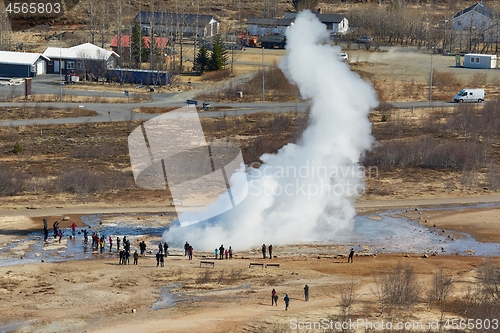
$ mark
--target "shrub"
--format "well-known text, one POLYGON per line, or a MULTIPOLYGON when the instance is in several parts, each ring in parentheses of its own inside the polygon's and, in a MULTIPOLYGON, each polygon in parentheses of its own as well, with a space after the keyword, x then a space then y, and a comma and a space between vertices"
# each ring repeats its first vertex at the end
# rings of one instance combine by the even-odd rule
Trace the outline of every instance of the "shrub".
POLYGON ((433 86, 434 86, 439 89, 456 89, 460 84, 459 80, 458 80, 454 74, 447 72, 439 72, 435 70, 433 72, 433 86))
POLYGON ((22 153, 23 150, 20 144, 18 143, 20 142, 16 142, 12 151, 14 152, 12 153, 18 154, 22 153))
POLYGON ((59 187, 64 191, 71 193, 80 194, 85 194, 102 192, 106 189, 107 185, 107 178, 101 175, 95 174, 83 169, 78 169, 76 170, 66 171, 63 175, 59 177, 58 182, 59 187))
POLYGON ((13 172, 10 168, 6 168, 2 166, 0 169, 0 196, 13 196, 18 194, 24 191, 25 185, 25 178, 21 172, 13 172))
POLYGON ((399 263, 387 273, 375 279, 376 285, 374 292, 381 306, 381 312, 388 310, 390 313, 392 309, 409 309, 419 301, 421 290, 422 289, 417 280, 417 277, 411 266, 399 263))

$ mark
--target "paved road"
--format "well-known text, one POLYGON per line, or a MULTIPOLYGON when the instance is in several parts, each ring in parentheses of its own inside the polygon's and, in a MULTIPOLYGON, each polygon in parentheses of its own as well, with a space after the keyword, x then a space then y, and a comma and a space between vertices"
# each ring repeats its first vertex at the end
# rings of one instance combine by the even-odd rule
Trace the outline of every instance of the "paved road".
MULTIPOLYGON (((204 91, 222 89, 227 86, 240 84, 252 78, 252 72, 222 83, 206 85, 197 89, 184 92, 164 93, 152 93, 153 100, 149 102, 137 103, 127 103, 122 92, 113 92, 90 90, 66 89, 65 94, 69 93, 74 95, 85 96, 124 97, 124 103, 82 103, 86 109, 96 111, 99 115, 92 117, 64 118, 52 119, 48 118, 42 119, 0 121, 0 126, 54 125, 63 124, 75 124, 91 122, 102 122, 136 120, 149 120, 158 114, 145 114, 134 112, 134 110, 143 107, 181 107, 186 105, 185 101, 193 98, 204 91)), ((211 102, 212 107, 222 107, 225 111, 213 111, 200 113, 200 118, 208 118, 258 113, 263 111, 275 113, 280 112, 303 112, 307 110, 308 104, 304 101, 299 102, 277 102, 233 103, 217 103, 211 102)), ((34 88, 49 94, 59 94, 59 88, 56 84, 58 79, 53 76, 47 75, 43 77, 39 77, 34 80, 34 88)), ((405 102, 391 103, 394 107, 403 109, 420 108, 430 108, 453 107, 455 103, 435 101, 436 102, 405 102)), ((0 102, 0 106, 39 106, 48 105, 58 108, 77 107, 79 103, 22 103, 0 102)), ((16 86, 18 90, 23 91, 23 86, 16 86)), ((8 86, 2 90, 10 89, 8 86)))
MULTIPOLYGON (((185 106, 186 99, 193 99, 200 91, 189 91, 187 92, 174 94, 163 99, 156 99, 152 102, 138 103, 84 103, 85 109, 96 111, 99 115, 92 117, 66 118, 61 118, 53 119, 49 118, 41 119, 17 120, 1 121, 0 127, 11 126, 46 125, 59 124, 73 124, 94 122, 126 121, 131 119, 138 120, 148 120, 158 115, 156 114, 143 114, 132 111, 141 107, 153 107, 157 106, 168 107, 180 107, 185 106)), ((221 107, 225 109, 224 111, 217 111, 203 112, 199 114, 200 118, 213 118, 223 116, 229 116, 267 112, 275 113, 282 112, 305 112, 308 106, 308 102, 277 102, 231 103, 215 103, 211 102, 211 107, 221 107)), ((399 102, 390 104, 399 109, 454 107, 456 104, 452 102, 399 102)), ((78 103, 0 103, 0 106, 38 106, 46 104, 56 108, 77 107, 78 103)))

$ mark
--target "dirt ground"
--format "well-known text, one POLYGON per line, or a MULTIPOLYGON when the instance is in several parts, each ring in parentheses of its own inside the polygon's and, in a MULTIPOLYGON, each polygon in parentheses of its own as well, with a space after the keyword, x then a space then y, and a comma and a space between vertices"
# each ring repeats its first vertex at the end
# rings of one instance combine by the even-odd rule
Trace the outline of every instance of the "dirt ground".
MULTIPOLYGON (((157 267, 153 253, 159 237, 144 236, 149 248, 145 256, 140 258, 138 265, 119 265, 116 249, 100 254, 94 250, 89 260, 72 260, 60 262, 33 262, 25 264, 18 260, 31 247, 17 247, 6 252, 19 257, 16 265, 0 265, 0 330, 7 332, 213 332, 303 332, 317 332, 313 330, 291 330, 294 321, 320 321, 324 318, 338 318, 342 293, 353 281, 355 285, 355 301, 351 310, 359 318, 376 321, 380 314, 374 292, 376 287, 375 278, 399 264, 411 266, 418 275, 419 282, 427 291, 434 272, 441 270, 455 279, 452 295, 461 295, 477 277, 477 268, 489 263, 500 263, 500 258, 441 254, 424 258, 421 254, 396 253, 375 255, 368 251, 357 251, 353 264, 347 264, 348 247, 333 245, 293 245, 274 248, 274 259, 263 259, 258 248, 247 250, 235 250, 233 260, 213 260, 213 253, 195 251, 193 261, 188 260, 180 249, 171 249, 164 267, 157 267), (269 297, 274 287, 279 295, 278 306, 271 306, 269 297), (285 312, 283 298, 285 292, 291 297, 290 309, 285 312), (310 301, 304 302, 303 288, 306 283, 310 288, 310 301), (200 267, 200 261, 214 261, 214 267, 200 267), (250 263, 262 264, 273 263, 280 267, 255 265, 250 268, 250 263)), ((438 228, 469 233, 485 242, 498 242, 500 238, 499 207, 463 207, 451 210, 446 207, 421 210, 412 209, 419 203, 408 201, 405 215, 426 225, 433 224, 438 228)), ((80 214, 67 215, 67 221, 62 220, 68 210, 57 214, 42 209, 33 211, 30 218, 21 212, 0 218, 2 229, 0 243, 4 249, 9 244, 15 244, 31 232, 41 232, 42 218, 61 221, 61 228, 68 229, 72 220, 83 226, 80 214)), ((407 319, 415 320, 437 320, 439 313, 421 302, 407 319)), ((81 235, 75 240, 64 238, 61 244, 50 237, 45 249, 63 248, 70 242, 82 242, 81 235)), ((371 202, 358 209, 363 214, 374 214, 384 202, 371 202)), ((137 240, 132 246, 132 252, 136 247, 137 240)))

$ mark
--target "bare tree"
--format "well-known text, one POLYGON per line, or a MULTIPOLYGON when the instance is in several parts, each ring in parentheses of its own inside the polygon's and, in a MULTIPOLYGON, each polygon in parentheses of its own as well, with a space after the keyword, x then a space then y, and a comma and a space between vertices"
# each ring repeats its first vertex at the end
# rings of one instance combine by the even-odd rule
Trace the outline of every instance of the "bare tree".
POLYGON ((376 288, 372 291, 379 301, 381 308, 381 312, 386 312, 391 313, 394 309, 398 310, 409 309, 419 301, 420 297, 421 287, 418 282, 416 275, 411 266, 399 263, 386 274, 375 278, 376 288))
POLYGON ((0 50, 8 50, 10 49, 11 39, 11 27, 6 10, 5 11, 4 3, 2 0, 0 3, 0 50))

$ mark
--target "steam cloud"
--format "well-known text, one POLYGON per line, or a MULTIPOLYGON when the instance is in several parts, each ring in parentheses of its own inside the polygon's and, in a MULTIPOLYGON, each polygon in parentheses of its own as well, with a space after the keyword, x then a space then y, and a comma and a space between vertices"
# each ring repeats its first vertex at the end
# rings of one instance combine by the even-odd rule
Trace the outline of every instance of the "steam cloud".
MULTIPOLYGON (((299 87, 302 97, 311 102, 310 123, 297 144, 287 144, 275 154, 264 154, 260 159, 265 163, 259 168, 249 168, 247 172, 249 194, 243 202, 228 212, 213 219, 186 227, 174 225, 163 234, 163 240, 175 246, 182 246, 186 240, 197 250, 212 250, 222 244, 238 249, 247 249, 263 243, 277 245, 332 240, 338 232, 351 230, 355 213, 354 202, 364 188, 364 171, 359 165, 360 157, 372 147, 371 124, 368 119, 369 110, 377 105, 376 95, 372 87, 349 69, 339 58, 340 48, 329 45, 329 35, 325 26, 308 10, 299 14, 287 33, 286 56, 279 66, 288 78, 299 87)), ((218 207, 216 202, 202 211, 184 213, 195 214, 199 218, 218 207)), ((231 177, 231 181, 240 180, 242 170, 231 177)))

